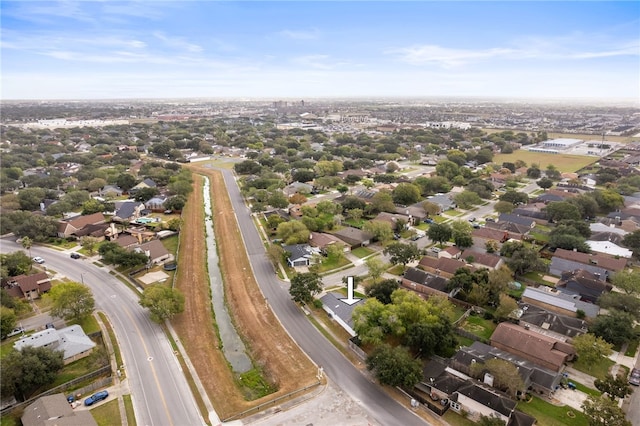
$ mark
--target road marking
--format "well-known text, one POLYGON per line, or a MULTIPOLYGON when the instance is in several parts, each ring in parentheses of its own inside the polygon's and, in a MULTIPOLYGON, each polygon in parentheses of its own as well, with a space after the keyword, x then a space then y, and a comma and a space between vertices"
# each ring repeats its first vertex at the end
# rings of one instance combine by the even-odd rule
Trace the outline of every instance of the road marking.
MULTIPOLYGON (((154 379, 156 382, 157 388, 160 393, 160 398, 161 400, 170 423, 171 426, 174 423, 171 421, 171 417, 162 388, 159 383, 157 374, 153 364, 150 363, 154 379)), ((125 310, 126 315, 130 318, 131 322, 139 336, 142 336, 142 334, 135 323, 133 318, 128 309, 125 310)), ((144 350, 148 357, 147 359, 150 361, 154 358, 151 357, 146 345, 143 339, 140 339, 144 350)))

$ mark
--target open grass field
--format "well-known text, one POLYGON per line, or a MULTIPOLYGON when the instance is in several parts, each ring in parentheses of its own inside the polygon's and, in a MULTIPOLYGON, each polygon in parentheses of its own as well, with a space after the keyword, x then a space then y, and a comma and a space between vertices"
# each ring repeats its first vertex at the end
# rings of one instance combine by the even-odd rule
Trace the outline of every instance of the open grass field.
POLYGON ((517 409, 536 418, 537 422, 536 424, 542 426, 587 426, 589 423, 587 416, 579 411, 567 406, 557 406, 544 401, 534 396, 530 402, 521 402, 517 404, 517 409), (568 415, 569 411, 573 414, 568 415))
POLYGON ((548 154, 523 150, 517 150, 510 154, 498 154, 494 156, 493 162, 499 164, 506 162, 510 162, 514 163, 518 160, 524 161, 528 167, 534 164, 538 164, 541 170, 546 169, 549 164, 553 164, 556 168, 562 172, 575 172, 586 166, 598 161, 598 157, 561 154, 548 154))
POLYGON ((211 181, 211 190, 216 212, 214 223, 220 265, 225 287, 226 302, 237 329, 245 342, 256 367, 260 368, 265 378, 278 389, 275 393, 252 401, 246 400, 235 376, 223 355, 215 328, 215 319, 212 311, 205 259, 205 241, 202 236, 204 221, 202 186, 203 177, 194 174, 194 190, 183 213, 184 224, 181 234, 181 254, 178 264, 176 286, 183 294, 187 295, 184 312, 173 319, 173 324, 220 418, 227 419, 259 404, 316 382, 315 369, 311 362, 284 330, 272 312, 266 305, 253 275, 221 173, 206 168, 194 167, 195 172, 207 175, 211 181))

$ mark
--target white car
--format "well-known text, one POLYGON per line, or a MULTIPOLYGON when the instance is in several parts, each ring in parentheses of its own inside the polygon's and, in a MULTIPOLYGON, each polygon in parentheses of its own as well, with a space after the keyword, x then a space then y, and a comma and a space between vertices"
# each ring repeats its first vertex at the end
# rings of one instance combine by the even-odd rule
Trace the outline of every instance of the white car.
POLYGON ((33 257, 33 261, 39 264, 41 264, 45 263, 45 261, 42 257, 36 256, 37 257, 33 257))

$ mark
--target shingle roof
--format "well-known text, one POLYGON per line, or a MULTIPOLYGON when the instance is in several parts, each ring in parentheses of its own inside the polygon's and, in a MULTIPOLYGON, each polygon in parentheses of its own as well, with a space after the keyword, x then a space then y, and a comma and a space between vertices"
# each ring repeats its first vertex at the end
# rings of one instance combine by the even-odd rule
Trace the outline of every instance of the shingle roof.
POLYGON ((461 258, 465 260, 470 257, 473 257, 473 263, 479 264, 491 268, 495 268, 500 262, 502 260, 500 256, 493 255, 493 254, 477 252, 469 249, 465 249, 461 255, 461 258))
POLYGON ((485 406, 490 408, 503 415, 509 417, 512 411, 515 410, 516 402, 499 394, 491 389, 482 385, 473 382, 469 382, 457 389, 456 393, 461 394, 485 406))
POLYGON ((616 259, 615 257, 608 256, 604 254, 594 254, 584 253, 558 248, 554 253, 554 257, 570 260, 588 265, 596 265, 605 269, 615 272, 623 270, 626 266, 627 260, 623 258, 616 259))
POLYGON ((510 222, 530 227, 535 221, 528 217, 524 217, 513 214, 501 213, 498 220, 500 222, 510 222))

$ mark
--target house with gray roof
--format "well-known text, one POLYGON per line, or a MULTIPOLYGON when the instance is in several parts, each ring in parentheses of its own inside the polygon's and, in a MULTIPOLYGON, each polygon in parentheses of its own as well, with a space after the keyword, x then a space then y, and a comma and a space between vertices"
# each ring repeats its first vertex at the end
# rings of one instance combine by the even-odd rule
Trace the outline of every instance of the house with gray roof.
POLYGON ((565 315, 562 315, 534 305, 520 302, 519 307, 522 313, 518 319, 518 324, 523 327, 528 328, 542 334, 548 335, 559 340, 570 341, 575 337, 584 334, 588 331, 588 324, 585 320, 565 315))
POLYGON ((436 195, 428 197, 426 201, 434 204, 440 207, 440 213, 444 212, 451 209, 456 209, 457 205, 453 199, 453 197, 448 194, 436 194, 436 195))
POLYGON ((447 286, 448 280, 443 277, 434 275, 413 267, 408 267, 402 278, 401 283, 402 287, 416 292, 420 294, 428 295, 439 295, 444 297, 448 297, 447 286))
POLYGON ((98 426, 90 411, 86 410, 74 410, 63 393, 58 393, 51 395, 43 396, 38 398, 24 409, 21 420, 23 426, 98 426))
POLYGON ((119 204, 119 207, 116 203, 116 210, 115 214, 112 218, 113 221, 132 221, 138 218, 142 215, 142 210, 144 210, 145 206, 142 202, 130 201, 126 201, 119 204))
POLYGON ((352 249, 355 248, 369 245, 374 235, 356 228, 350 227, 345 227, 341 229, 331 233, 350 246, 352 249))
POLYGON ((289 254, 287 261, 290 267, 308 266, 313 263, 313 255, 320 255, 320 250, 307 244, 296 244, 294 245, 288 245, 282 246, 283 250, 289 254))
POLYGON ((576 317, 578 309, 583 311, 587 317, 594 318, 598 315, 600 310, 599 306, 591 303, 580 301, 578 295, 572 296, 561 292, 555 289, 544 287, 539 288, 527 287, 522 295, 522 302, 540 307, 544 309, 564 315, 576 317))
POLYGON ((364 303, 366 299, 361 299, 355 303, 349 304, 342 300, 347 298, 341 293, 332 292, 326 294, 320 298, 323 304, 323 308, 331 318, 337 322, 342 327, 353 337, 354 337, 358 334, 353 330, 354 322, 352 318, 352 314, 354 309, 364 303))
POLYGON ((24 347, 28 346, 39 347, 47 347, 53 350, 58 350, 63 352, 63 358, 65 365, 82 358, 88 356, 96 345, 84 332, 80 325, 72 325, 61 329, 54 329, 52 328, 31 334, 15 342, 13 347, 17 350, 21 350, 24 347))
POLYGON ((498 223, 503 222, 509 222, 531 228, 535 227, 536 221, 530 217, 519 216, 515 214, 501 213, 498 219, 498 223))

